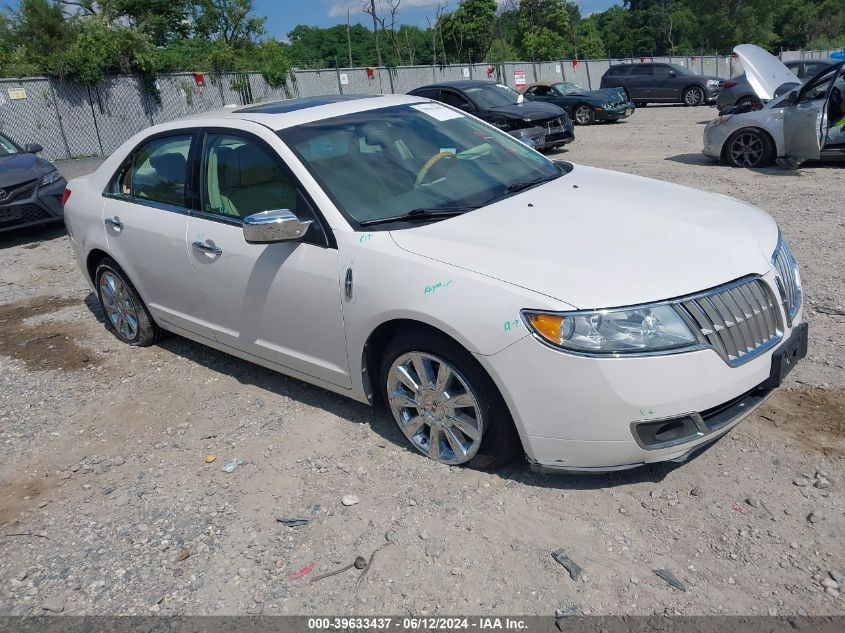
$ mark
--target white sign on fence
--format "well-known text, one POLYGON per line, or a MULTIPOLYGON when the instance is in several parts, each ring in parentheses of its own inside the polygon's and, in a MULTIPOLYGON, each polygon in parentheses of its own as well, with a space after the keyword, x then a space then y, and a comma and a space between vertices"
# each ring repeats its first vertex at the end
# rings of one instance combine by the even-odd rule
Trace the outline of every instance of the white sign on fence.
POLYGON ((525 86, 527 82, 526 79, 526 72, 523 70, 514 70, 514 82, 517 87, 525 86))
POLYGON ((562 69, 560 64, 555 64, 555 71, 557 74, 561 74, 562 73, 562 69))
POLYGON ((468 67, 464 67, 462 70, 462 74, 464 78, 470 78, 470 70, 468 67))
POLYGON ((341 85, 348 85, 349 83, 348 75, 345 73, 341 73, 339 76, 341 85))
POLYGON ((27 97, 26 90, 23 88, 15 88, 9 87, 7 91, 10 99, 13 100, 26 99, 27 97))

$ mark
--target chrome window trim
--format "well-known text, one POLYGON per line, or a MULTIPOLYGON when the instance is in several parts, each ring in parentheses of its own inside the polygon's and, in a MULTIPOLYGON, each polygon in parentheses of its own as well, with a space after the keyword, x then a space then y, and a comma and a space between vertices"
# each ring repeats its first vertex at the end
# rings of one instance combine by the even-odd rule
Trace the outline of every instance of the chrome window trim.
MULTIPOLYGON (((639 358, 672 355, 712 349, 729 367, 737 367, 750 361, 775 347, 783 340, 784 331, 783 314, 775 308, 780 304, 770 284, 760 275, 755 274, 744 277, 722 285, 692 294, 672 299, 628 306, 567 311, 556 311, 533 309, 524 309, 519 312, 523 323, 534 339, 549 348, 562 353, 578 357, 599 359, 639 358), (588 352, 569 349, 555 345, 538 334, 531 325, 527 315, 534 314, 549 314, 563 316, 573 316, 623 310, 638 310, 668 306, 674 309, 697 339, 698 343, 659 350, 622 352, 588 352), (682 304, 712 297, 721 293, 745 286, 753 282, 758 282, 767 288, 775 311, 775 332, 770 339, 752 350, 732 360, 728 358, 727 351, 723 352, 706 339, 697 321, 682 304)), ((741 337, 739 330, 734 335, 741 337)))

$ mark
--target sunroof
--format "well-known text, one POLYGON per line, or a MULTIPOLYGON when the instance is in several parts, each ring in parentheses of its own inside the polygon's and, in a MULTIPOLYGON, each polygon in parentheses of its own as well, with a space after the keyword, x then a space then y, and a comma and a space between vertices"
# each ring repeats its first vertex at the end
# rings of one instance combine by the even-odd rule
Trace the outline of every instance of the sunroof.
POLYGON ((355 95, 333 95, 303 98, 298 98, 256 105, 238 109, 233 111, 240 113, 257 113, 274 114, 285 113, 325 105, 352 100, 368 98, 372 98, 381 95, 376 95, 354 94, 355 95))

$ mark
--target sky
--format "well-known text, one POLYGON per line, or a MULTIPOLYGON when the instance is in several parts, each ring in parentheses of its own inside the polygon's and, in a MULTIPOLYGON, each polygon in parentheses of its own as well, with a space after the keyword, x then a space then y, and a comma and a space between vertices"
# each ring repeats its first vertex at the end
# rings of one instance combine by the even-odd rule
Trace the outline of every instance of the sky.
MULTIPOLYGON (((363 0, 255 0, 257 14, 268 16, 266 27, 269 35, 279 39, 285 39, 288 32, 297 24, 305 24, 324 27, 346 22, 348 8, 352 23, 358 22, 372 26, 371 17, 362 12, 363 0)), ((422 27, 427 26, 426 17, 433 18, 438 0, 402 0, 400 8, 401 22, 422 27)), ((622 4, 620 0, 576 0, 584 16, 596 11, 602 11, 614 4, 622 4)), ((459 4, 459 0, 450 0, 446 11, 451 11, 459 4)))

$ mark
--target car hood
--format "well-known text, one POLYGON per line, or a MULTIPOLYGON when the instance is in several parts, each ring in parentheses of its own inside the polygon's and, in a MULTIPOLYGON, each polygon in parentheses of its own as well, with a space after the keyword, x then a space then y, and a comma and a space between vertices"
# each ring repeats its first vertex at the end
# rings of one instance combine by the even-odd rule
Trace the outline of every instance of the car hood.
POLYGON ((53 171, 54 167, 48 162, 40 158, 33 154, 25 153, 0 156, 0 188, 14 185, 38 178, 44 174, 53 171))
POLYGON ((774 98, 779 88, 787 83, 800 84, 801 80, 778 59, 760 47, 750 44, 743 44, 737 46, 733 49, 741 61, 748 82, 758 97, 763 100, 769 100, 774 98))
POLYGON ((749 274, 766 274, 778 237, 777 225, 766 213, 736 199, 650 179, 578 165, 573 171, 551 182, 483 208, 448 220, 391 233, 399 248, 543 294, 580 309, 619 307, 674 298, 714 287, 749 274))
POLYGON ((505 105, 486 109, 485 112, 491 114, 501 116, 510 119, 534 121, 546 120, 552 118, 560 117, 563 113, 562 109, 552 104, 534 102, 526 100, 521 103, 505 105))

